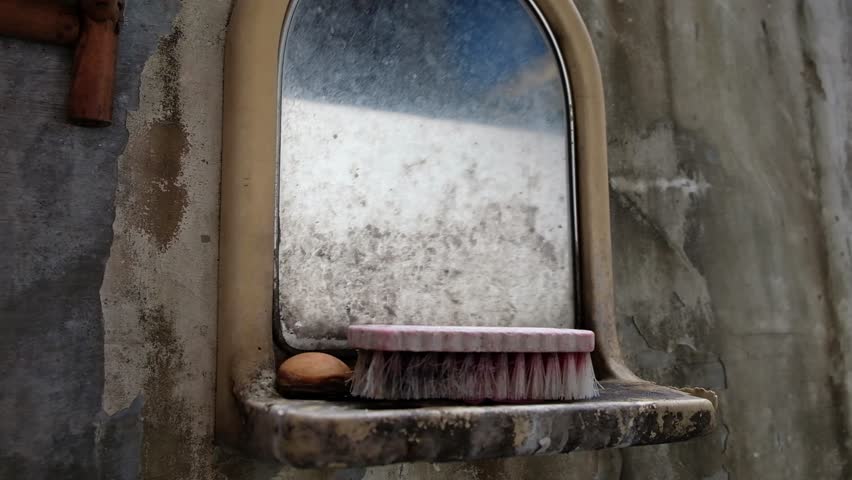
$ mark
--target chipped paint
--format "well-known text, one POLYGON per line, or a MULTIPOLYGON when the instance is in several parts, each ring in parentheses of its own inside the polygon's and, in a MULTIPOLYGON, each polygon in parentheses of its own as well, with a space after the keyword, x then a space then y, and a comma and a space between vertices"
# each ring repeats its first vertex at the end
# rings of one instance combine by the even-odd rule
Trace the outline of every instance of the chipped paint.
POLYGON ((535 434, 535 426, 532 419, 528 417, 513 417, 513 444, 516 451, 524 451, 530 449, 530 442, 535 444, 539 440, 535 434))

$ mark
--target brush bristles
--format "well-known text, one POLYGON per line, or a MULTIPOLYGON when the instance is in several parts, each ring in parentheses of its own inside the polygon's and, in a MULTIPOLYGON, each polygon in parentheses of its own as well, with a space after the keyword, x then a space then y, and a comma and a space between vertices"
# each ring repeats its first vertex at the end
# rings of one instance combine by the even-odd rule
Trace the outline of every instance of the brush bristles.
POLYGON ((574 400, 592 398, 598 393, 589 352, 569 353, 467 353, 367 351, 361 350, 353 373, 351 389, 353 395, 366 398, 390 400, 449 399, 480 401, 574 400))

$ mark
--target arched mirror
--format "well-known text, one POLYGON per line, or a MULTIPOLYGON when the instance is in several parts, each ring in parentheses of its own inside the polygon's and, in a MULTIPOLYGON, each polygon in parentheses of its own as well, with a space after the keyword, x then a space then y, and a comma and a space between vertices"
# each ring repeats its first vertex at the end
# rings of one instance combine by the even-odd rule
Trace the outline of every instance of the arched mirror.
POLYGON ((370 1, 302 0, 294 3, 283 35, 280 86, 280 135, 277 183, 277 318, 280 343, 296 349, 344 348, 346 326, 361 323, 449 325, 574 327, 576 310, 574 191, 570 101, 564 69, 536 13, 524 0, 476 0, 370 1))

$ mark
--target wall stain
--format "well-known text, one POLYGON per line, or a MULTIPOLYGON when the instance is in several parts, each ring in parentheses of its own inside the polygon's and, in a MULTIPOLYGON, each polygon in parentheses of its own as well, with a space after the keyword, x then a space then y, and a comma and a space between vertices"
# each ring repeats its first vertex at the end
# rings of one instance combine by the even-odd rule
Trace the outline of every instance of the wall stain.
POLYGON ((144 420, 142 450, 142 468, 143 478, 165 478, 188 479, 202 470, 195 465, 197 445, 187 445, 187 440, 192 438, 193 411, 186 400, 178 395, 179 380, 175 373, 185 370, 186 364, 183 346, 175 330, 173 321, 162 306, 144 310, 139 318, 147 348, 145 364, 147 375, 143 385, 145 403, 142 411, 144 420))
MULTIPOLYGON (((802 76, 806 83, 822 100, 826 100, 826 95, 822 81, 812 54, 808 49, 812 48, 803 41, 802 50, 802 57, 803 65, 802 76)), ((808 28, 808 24, 807 13, 805 9, 805 2, 802 0, 798 0, 796 4, 796 18, 799 29, 803 32, 807 32, 808 28)), ((809 98, 808 102, 812 102, 809 98)))
POLYGON ((799 0, 796 5, 797 23, 802 43, 803 76, 811 91, 806 97, 806 110, 810 126, 809 137, 811 157, 816 169, 819 208, 814 215, 823 220, 816 232, 819 238, 819 269, 826 301, 822 304, 826 307, 825 335, 826 341, 825 348, 830 364, 839 370, 831 369, 827 371, 825 380, 832 403, 835 420, 833 433, 839 451, 841 478, 852 478, 852 437, 847 429, 850 423, 850 393, 845 381, 845 373, 842 368, 846 363, 847 346, 843 345, 844 323, 838 311, 829 247, 828 227, 819 212, 824 209, 825 197, 822 178, 833 173, 826 171, 826 164, 831 165, 829 158, 819 162, 819 155, 823 153, 820 148, 820 139, 818 130, 821 125, 815 107, 816 102, 826 100, 826 94, 811 50, 813 46, 806 40, 810 27, 805 2, 799 0))
POLYGON ((181 183, 182 159, 188 149, 188 133, 183 121, 180 101, 178 44, 184 35, 178 25, 173 33, 161 40, 158 50, 161 60, 157 73, 162 95, 161 106, 162 116, 147 125, 147 131, 128 147, 128 158, 132 165, 134 192, 129 211, 135 216, 134 222, 154 240, 160 250, 164 251, 174 239, 180 227, 188 202, 186 186, 181 183))

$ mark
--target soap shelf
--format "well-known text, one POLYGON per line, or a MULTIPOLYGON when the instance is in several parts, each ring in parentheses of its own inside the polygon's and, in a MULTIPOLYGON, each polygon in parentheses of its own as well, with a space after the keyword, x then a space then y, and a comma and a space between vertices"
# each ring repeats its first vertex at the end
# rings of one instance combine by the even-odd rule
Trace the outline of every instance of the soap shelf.
POLYGON ((274 389, 272 371, 259 376, 253 386, 239 394, 245 419, 244 445, 253 455, 265 457, 298 467, 353 467, 419 461, 440 462, 484 459, 513 456, 538 455, 683 441, 709 433, 716 427, 714 402, 707 398, 647 382, 603 381, 601 395, 595 399, 568 403, 506 404, 472 406, 449 402, 378 402, 355 400, 307 400, 282 398, 274 389))
POLYGON ((274 388, 275 348, 270 322, 281 320, 273 309, 278 291, 274 276, 277 203, 278 154, 282 136, 280 102, 269 100, 280 98, 281 47, 293 2, 281 0, 272 2, 236 2, 229 26, 226 52, 220 226, 216 417, 216 438, 219 445, 241 447, 250 454, 301 467, 351 467, 420 461, 455 461, 546 454, 681 441, 710 433, 716 427, 716 404, 713 392, 679 390, 641 381, 630 370, 620 349, 614 303, 607 158, 606 113, 600 69, 588 31, 573 0, 531 0, 527 5, 538 18, 557 57, 566 99, 570 99, 571 145, 575 189, 576 293, 577 327, 595 332, 594 370, 604 389, 594 400, 564 403, 466 405, 448 402, 394 403, 351 400, 305 400, 282 398, 274 388))

